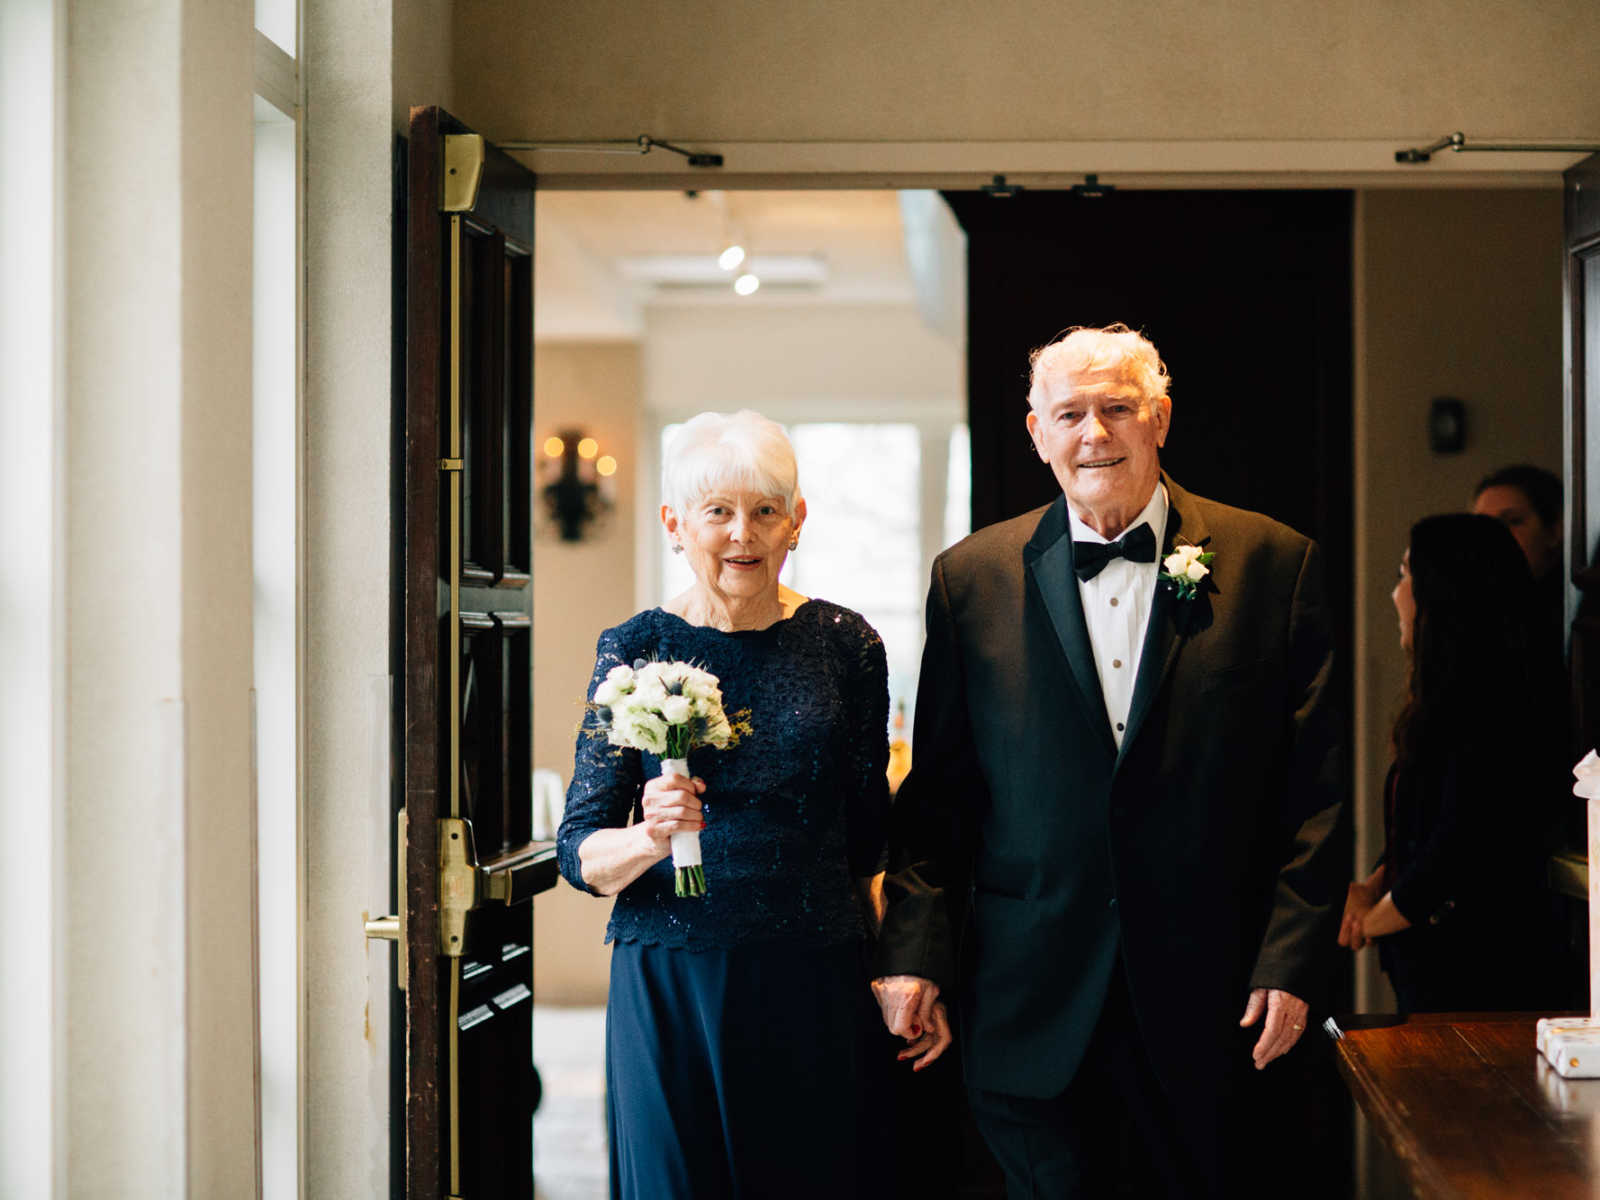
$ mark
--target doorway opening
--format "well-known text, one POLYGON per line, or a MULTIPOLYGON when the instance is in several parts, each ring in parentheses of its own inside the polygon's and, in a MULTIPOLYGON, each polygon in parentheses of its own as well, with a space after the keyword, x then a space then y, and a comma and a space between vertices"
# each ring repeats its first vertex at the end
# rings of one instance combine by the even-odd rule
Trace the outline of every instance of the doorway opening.
MULTIPOLYGON (((937 192, 814 191, 732 192, 540 192, 535 268, 535 453, 550 439, 593 439, 584 465, 596 487, 595 517, 571 540, 544 495, 563 469, 553 454, 536 482, 534 559, 535 763, 558 795, 571 775, 573 743, 600 631, 679 593, 690 581, 681 559, 670 554, 658 518, 661 453, 680 423, 697 412, 754 409, 786 426, 794 443, 809 512, 804 545, 785 565, 785 584, 861 612, 885 639, 892 701, 909 731, 922 643, 922 606, 933 555, 969 531, 965 373, 966 242, 958 224, 937 192)), ((535 1122, 535 1184, 544 1200, 586 1200, 607 1194, 603 1083, 603 1013, 610 949, 602 943, 610 904, 563 886, 535 901, 535 1055, 544 1090, 535 1122)))

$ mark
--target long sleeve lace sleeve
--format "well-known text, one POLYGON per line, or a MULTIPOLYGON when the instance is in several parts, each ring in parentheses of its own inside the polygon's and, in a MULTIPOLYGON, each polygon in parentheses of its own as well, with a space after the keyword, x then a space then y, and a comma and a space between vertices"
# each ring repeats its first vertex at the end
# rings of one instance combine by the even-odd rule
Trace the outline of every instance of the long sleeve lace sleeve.
MULTIPOLYGON (((587 709, 577 736, 572 777, 567 794, 564 815, 556 837, 560 872, 574 887, 600 895, 583 880, 578 850, 583 841, 596 830, 626 826, 642 792, 643 774, 639 751, 611 746, 599 728, 593 707, 587 709)), ((592 704, 597 686, 614 666, 633 661, 617 629, 602 632, 597 645, 595 669, 586 696, 592 704)))

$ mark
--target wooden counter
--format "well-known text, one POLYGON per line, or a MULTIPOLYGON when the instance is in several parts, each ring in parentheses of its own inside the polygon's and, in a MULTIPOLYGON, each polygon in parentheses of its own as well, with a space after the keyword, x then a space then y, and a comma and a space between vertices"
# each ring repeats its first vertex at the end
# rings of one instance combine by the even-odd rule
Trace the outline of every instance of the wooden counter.
POLYGON ((1533 1014, 1429 1014, 1403 1019, 1390 1016, 1330 1017, 1323 1029, 1336 1040, 1338 1068, 1362 1110, 1398 1161, 1415 1195, 1428 1198, 1507 1197, 1548 1199, 1600 1197, 1600 1080, 1563 1080, 1535 1053, 1533 1014))

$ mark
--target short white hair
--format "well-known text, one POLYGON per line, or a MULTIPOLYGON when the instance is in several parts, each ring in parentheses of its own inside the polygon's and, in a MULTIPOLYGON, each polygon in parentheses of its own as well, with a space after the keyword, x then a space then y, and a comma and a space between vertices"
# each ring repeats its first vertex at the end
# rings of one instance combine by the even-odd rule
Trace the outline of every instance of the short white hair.
POLYGON ((1116 370, 1137 386, 1147 406, 1169 396, 1170 376, 1153 343, 1124 324, 1118 323, 1103 328, 1074 327, 1050 343, 1032 352, 1029 403, 1037 411, 1046 399, 1045 390, 1050 376, 1062 374, 1069 377, 1100 370, 1116 370))
POLYGON ((792 444, 782 426, 750 409, 733 413, 703 412, 685 422, 666 449, 662 475, 663 503, 681 517, 703 498, 716 493, 743 492, 782 498, 791 517, 800 498, 797 465, 792 444))

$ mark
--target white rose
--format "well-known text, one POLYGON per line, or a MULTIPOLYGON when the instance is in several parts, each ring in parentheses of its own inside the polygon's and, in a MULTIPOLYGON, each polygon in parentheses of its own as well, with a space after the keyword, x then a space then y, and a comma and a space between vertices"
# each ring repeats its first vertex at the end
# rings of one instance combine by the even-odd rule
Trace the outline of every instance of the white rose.
POLYGON ((636 684, 633 695, 638 698, 641 704, 650 707, 659 707, 660 703, 668 694, 665 686, 659 673, 648 673, 642 670, 636 678, 636 684))
POLYGON ((1199 553, 1198 548, 1190 545, 1185 545, 1179 547, 1164 559, 1163 566, 1168 573, 1175 575, 1183 574, 1199 553))
POLYGON ((662 702, 660 707, 662 716, 669 725, 679 725, 688 721, 692 715, 693 709, 692 703, 687 697, 680 695, 669 695, 662 702))
POLYGON ((609 740, 614 744, 647 751, 659 755, 664 752, 666 745, 666 723, 656 714, 644 711, 631 710, 615 715, 609 740))
POLYGON ((1196 559, 1188 563, 1184 570, 1185 575, 1191 582, 1198 582, 1209 574, 1209 568, 1196 559))
POLYGON ((610 669, 606 677, 606 682, 611 683, 621 691, 625 691, 632 687, 634 679, 634 672, 632 668, 624 664, 620 664, 610 669))
POLYGON ((621 687, 616 684, 608 677, 597 686, 594 699, 596 704, 608 707, 614 705, 621 696, 625 694, 621 687))

